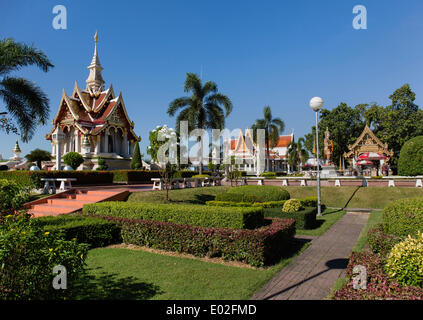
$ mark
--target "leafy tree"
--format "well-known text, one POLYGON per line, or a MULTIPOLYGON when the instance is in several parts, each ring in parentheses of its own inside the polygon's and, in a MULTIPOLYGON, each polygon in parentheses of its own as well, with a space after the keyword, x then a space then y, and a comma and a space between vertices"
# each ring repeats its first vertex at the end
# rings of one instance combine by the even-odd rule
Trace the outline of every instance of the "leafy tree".
POLYGON ((400 152, 398 164, 398 171, 399 175, 410 176, 423 175, 423 136, 419 136, 411 139, 404 144, 400 152))
POLYGON ((270 160, 269 153, 270 149, 276 146, 278 142, 279 138, 279 134, 284 131, 285 125, 283 121, 279 118, 273 118, 270 106, 265 106, 263 111, 264 117, 261 119, 257 119, 252 126, 254 138, 256 141, 256 129, 265 129, 265 141, 267 158, 266 165, 266 170, 269 171, 270 169, 270 160))
POLYGON ((64 155, 63 159, 64 163, 70 166, 75 170, 84 162, 84 158, 77 152, 68 152, 68 153, 64 155))
POLYGON ((6 133, 18 131, 16 127, 18 127, 20 131, 22 141, 27 142, 32 138, 38 124, 45 125, 49 114, 49 101, 45 93, 34 83, 26 79, 7 75, 13 72, 17 71, 22 67, 35 65, 45 72, 54 66, 43 52, 32 46, 16 42, 11 38, 0 40, 0 78, 0 98, 5 102, 5 108, 10 115, 12 119, 3 118, 0 124, 0 128, 6 131, 6 133), (12 123, 16 120, 17 126, 12 123))
POLYGON ((52 158, 50 152, 43 150, 37 148, 29 153, 24 157, 30 162, 35 162, 37 166, 41 169, 42 167, 41 162, 44 161, 50 161, 52 158))
POLYGON ((131 169, 141 169, 142 167, 142 160, 140 152, 139 143, 137 142, 135 146, 130 164, 131 169))
MULTIPOLYGON (((195 73, 187 73, 184 88, 185 93, 191 92, 191 96, 186 96, 175 99, 170 104, 167 112, 169 116, 174 116, 178 110, 182 109, 179 113, 176 119, 176 129, 179 133, 179 125, 180 121, 188 121, 188 128, 190 131, 196 128, 201 129, 223 129, 225 125, 225 118, 229 115, 233 108, 231 100, 225 95, 218 92, 217 84, 209 80, 203 84, 201 79, 195 73)), ((201 163, 203 150, 200 143, 199 153, 201 163)), ((199 168, 199 173, 202 174, 202 162, 199 168)))
POLYGON ((170 191, 172 185, 172 181, 175 177, 178 171, 177 170, 176 166, 171 164, 168 161, 167 163, 163 165, 161 170, 160 171, 161 179, 164 187, 166 191, 166 202, 169 202, 169 189, 170 191))

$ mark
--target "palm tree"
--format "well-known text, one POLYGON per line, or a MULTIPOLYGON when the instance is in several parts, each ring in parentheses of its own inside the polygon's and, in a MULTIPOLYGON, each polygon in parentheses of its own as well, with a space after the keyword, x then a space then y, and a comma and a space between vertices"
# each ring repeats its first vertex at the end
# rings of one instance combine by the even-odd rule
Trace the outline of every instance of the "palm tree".
MULTIPOLYGON (((188 128, 191 132, 194 128, 203 129, 223 129, 225 125, 225 118, 229 115, 232 110, 232 101, 225 95, 219 93, 215 82, 208 81, 203 84, 201 79, 195 73, 187 73, 184 88, 185 93, 191 92, 191 96, 186 96, 175 99, 170 104, 167 112, 169 116, 174 116, 179 109, 183 109, 179 113, 176 120, 176 129, 178 133, 180 121, 188 121, 188 128)), ((200 162, 199 173, 202 174, 202 144, 200 144, 199 152, 200 154, 200 162)))
POLYGON ((309 155, 307 151, 304 149, 303 145, 305 142, 304 138, 300 137, 297 142, 292 141, 287 147, 288 153, 288 164, 291 166, 295 166, 300 169, 302 163, 304 163, 309 159, 309 155))
MULTIPOLYGON (((34 83, 26 79, 7 75, 10 73, 16 71, 25 66, 35 65, 45 72, 54 66, 43 52, 32 46, 16 42, 12 39, 0 40, 0 80, 0 98, 4 101, 6 110, 17 123, 20 131, 22 141, 27 142, 31 139, 38 124, 45 124, 49 115, 49 101, 45 93, 34 83)), ((8 132, 7 127, 14 126, 10 124, 1 126, 8 132)))
POLYGON ((252 126, 253 132, 254 137, 256 137, 256 129, 265 129, 265 140, 267 157, 266 170, 269 171, 270 169, 270 157, 269 150, 277 145, 279 140, 279 135, 284 131, 285 125, 283 121, 279 118, 273 118, 271 111, 270 106, 265 106, 263 111, 264 117, 263 119, 257 119, 252 126))

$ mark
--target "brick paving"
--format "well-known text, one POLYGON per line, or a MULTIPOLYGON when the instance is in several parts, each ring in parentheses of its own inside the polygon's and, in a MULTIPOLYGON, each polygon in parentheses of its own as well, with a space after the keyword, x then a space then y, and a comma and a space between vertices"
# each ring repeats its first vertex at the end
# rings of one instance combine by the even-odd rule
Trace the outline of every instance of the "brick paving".
MULTIPOLYGON (((251 297, 252 300, 321 300, 326 298, 338 278, 342 276, 345 271, 350 254, 370 214, 361 212, 348 212, 323 235, 312 240, 311 244, 303 253, 298 256, 286 267, 282 270, 262 288, 251 297)), ((300 235, 296 238, 303 238, 300 235)))

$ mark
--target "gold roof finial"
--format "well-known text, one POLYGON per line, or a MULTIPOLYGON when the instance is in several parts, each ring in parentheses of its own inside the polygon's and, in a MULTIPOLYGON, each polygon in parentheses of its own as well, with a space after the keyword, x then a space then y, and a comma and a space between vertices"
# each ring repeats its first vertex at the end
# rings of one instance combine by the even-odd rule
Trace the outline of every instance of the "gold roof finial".
POLYGON ((95 43, 99 42, 98 41, 98 33, 97 30, 94 36, 95 43))

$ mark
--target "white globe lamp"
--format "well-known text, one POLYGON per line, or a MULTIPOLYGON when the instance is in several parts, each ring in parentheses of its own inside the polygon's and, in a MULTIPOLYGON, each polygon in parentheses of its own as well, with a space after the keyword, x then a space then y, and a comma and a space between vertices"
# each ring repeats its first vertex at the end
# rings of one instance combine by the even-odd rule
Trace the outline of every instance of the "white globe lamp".
POLYGON ((322 98, 319 97, 315 97, 310 100, 310 106, 313 111, 318 112, 323 107, 323 103, 324 103, 322 98))

